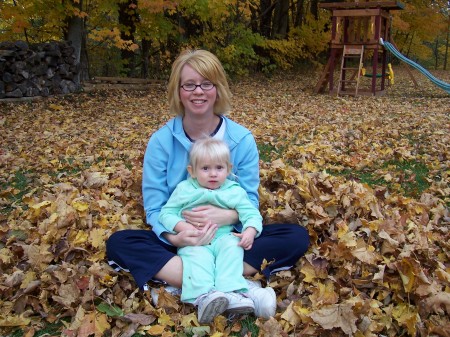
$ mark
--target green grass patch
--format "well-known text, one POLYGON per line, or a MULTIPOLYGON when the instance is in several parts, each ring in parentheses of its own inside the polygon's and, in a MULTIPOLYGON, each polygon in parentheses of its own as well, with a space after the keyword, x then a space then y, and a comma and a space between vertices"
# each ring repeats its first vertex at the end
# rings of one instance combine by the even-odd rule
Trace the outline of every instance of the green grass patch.
POLYGON ((257 318, 253 315, 248 315, 244 317, 246 318, 240 320, 240 321, 242 328, 240 332, 229 334, 232 336, 258 336, 259 334, 259 329, 255 322, 257 318))
POLYGON ((257 146, 259 154, 261 160, 265 162, 270 162, 272 157, 273 157, 273 153, 276 149, 273 145, 265 143, 263 144, 258 143, 257 146))
POLYGON ((258 143, 257 146, 259 153, 260 159, 264 162, 270 162, 276 159, 281 157, 281 154, 284 148, 279 148, 271 144, 267 143, 258 143))
POLYGON ((387 164, 394 166, 397 172, 401 172, 400 183, 406 195, 419 197, 424 191, 430 187, 430 183, 426 180, 429 174, 429 170, 426 165, 420 162, 414 161, 394 161, 387 164))
MULTIPOLYGON (((48 336, 46 337, 55 336, 61 336, 64 326, 62 321, 58 321, 54 323, 48 323, 40 330, 35 332, 33 336, 34 337, 41 337, 48 336)), ((24 335, 24 330, 22 329, 17 329, 9 335, 6 337, 23 337, 24 335)), ((66 321, 70 321, 67 318, 66 321)))
POLYGON ((359 182, 367 184, 372 187, 378 185, 386 185, 387 183, 385 179, 376 176, 375 171, 376 170, 368 169, 367 168, 362 170, 354 170, 346 169, 339 172, 333 171, 328 172, 333 175, 337 175, 346 177, 346 178, 351 180, 355 180, 359 182))
POLYGON ((0 209, 0 213, 6 214, 12 211, 14 203, 20 203, 23 196, 31 190, 29 184, 30 180, 27 176, 31 172, 16 171, 12 180, 8 183, 4 183, 0 185, 2 191, 12 188, 14 190, 7 194, 7 198, 10 203, 0 209))
POLYGON ((386 186, 390 190, 399 192, 407 196, 414 197, 418 197, 431 186, 427 179, 429 174, 429 170, 425 164, 414 160, 405 161, 399 160, 392 160, 385 163, 381 166, 381 171, 385 173, 384 175, 380 175, 378 167, 367 167, 361 170, 354 170, 346 169, 339 172, 331 171, 330 174, 341 176, 367 184, 372 187, 377 186, 386 186), (390 174, 390 179, 387 179, 386 174, 390 174))

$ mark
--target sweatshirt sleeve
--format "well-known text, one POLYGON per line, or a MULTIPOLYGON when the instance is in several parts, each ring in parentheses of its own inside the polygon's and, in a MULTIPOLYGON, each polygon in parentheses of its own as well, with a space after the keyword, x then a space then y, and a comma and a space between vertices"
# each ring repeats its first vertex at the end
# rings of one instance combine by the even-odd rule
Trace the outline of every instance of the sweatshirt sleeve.
POLYGON ((176 188, 165 205, 161 209, 159 216, 159 221, 164 227, 168 231, 175 234, 174 228, 178 222, 184 220, 180 215, 184 205, 185 204, 183 196, 189 195, 189 192, 186 190, 184 182, 181 182, 176 188))
POLYGON ((252 134, 248 133, 232 151, 233 172, 236 177, 237 175, 237 181, 242 188, 247 192, 248 197, 257 210, 259 207, 259 199, 258 190, 260 182, 259 171, 259 156, 255 140, 252 134))
POLYGON ((261 234, 262 230, 262 217, 259 211, 250 200, 248 196, 246 191, 240 187, 235 187, 237 197, 236 200, 235 208, 238 213, 240 222, 242 223, 242 231, 249 227, 254 227, 257 231, 256 238, 261 234))

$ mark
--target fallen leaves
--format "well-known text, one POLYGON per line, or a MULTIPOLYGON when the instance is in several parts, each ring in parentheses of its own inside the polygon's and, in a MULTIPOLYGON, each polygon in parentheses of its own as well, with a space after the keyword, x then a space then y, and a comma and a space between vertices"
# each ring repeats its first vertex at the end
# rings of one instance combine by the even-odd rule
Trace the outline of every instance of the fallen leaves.
MULTIPOLYGON (((266 223, 287 222, 307 227, 311 237, 311 248, 292 270, 279 273, 269 281, 277 292, 278 312, 275 318, 256 321, 260 336, 374 336, 378 335, 447 336, 450 327, 449 198, 448 131, 450 98, 424 84, 418 89, 397 85, 384 97, 336 97, 311 95, 296 78, 287 75, 281 80, 277 78, 239 82, 234 88, 235 109, 230 117, 248 127, 254 133, 262 152, 260 197, 261 211, 266 223), (417 178, 413 172, 394 170, 393 161, 412 160, 426 164, 429 188, 418 196, 404 195, 401 184, 417 178), (369 169, 390 185, 368 185, 355 178, 334 173, 369 169)), ((148 297, 139 291, 129 275, 113 271, 105 262, 105 241, 112 232, 127 228, 145 228, 141 196, 141 169, 143 153, 150 134, 170 118, 164 98, 165 88, 146 93, 119 91, 112 93, 69 95, 30 103, 2 104, 0 164, 0 271, 0 326, 3 334, 21 326, 29 337, 41 328, 43 321, 52 322, 68 316, 61 333, 67 336, 131 336, 136 333, 166 336, 196 335, 222 337, 244 330, 240 320, 229 322, 220 315, 211 326, 199 326, 194 310, 163 290, 159 290, 159 307, 153 307, 148 297)), ((399 83, 402 71, 396 71, 399 83)))

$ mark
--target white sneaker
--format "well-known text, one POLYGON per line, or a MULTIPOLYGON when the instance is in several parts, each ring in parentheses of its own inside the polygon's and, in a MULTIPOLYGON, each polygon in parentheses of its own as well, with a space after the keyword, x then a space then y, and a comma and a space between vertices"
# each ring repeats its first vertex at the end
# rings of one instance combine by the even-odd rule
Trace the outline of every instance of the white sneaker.
POLYGON ((228 300, 227 313, 234 314, 242 314, 251 313, 255 311, 255 306, 252 300, 248 297, 246 297, 247 293, 243 294, 244 293, 232 292, 223 293, 228 300))
MULTIPOLYGON (((160 288, 151 288, 150 292, 152 300, 153 305, 156 306, 157 306, 158 302, 160 288)), ((167 285, 168 286, 164 286, 165 291, 174 296, 180 296, 181 294, 181 290, 182 289, 171 286, 167 285)))
POLYGON ((275 292, 272 287, 268 287, 262 288, 260 281, 247 280, 248 286, 248 292, 244 294, 249 297, 254 303, 255 311, 255 316, 267 319, 274 316, 276 312, 277 305, 275 292))
POLYGON ((217 316, 223 313, 227 309, 228 305, 228 300, 223 292, 213 291, 199 297, 196 301, 196 303, 198 306, 198 319, 199 323, 210 323, 217 316))

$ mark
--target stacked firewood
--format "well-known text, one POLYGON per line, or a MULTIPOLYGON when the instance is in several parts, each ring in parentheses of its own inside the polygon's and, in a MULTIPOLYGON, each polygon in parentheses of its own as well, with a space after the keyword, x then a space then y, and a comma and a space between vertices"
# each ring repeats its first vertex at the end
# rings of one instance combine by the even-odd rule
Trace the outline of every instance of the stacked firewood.
POLYGON ((78 90, 76 77, 79 71, 79 66, 74 55, 74 48, 67 42, 53 42, 29 45, 25 42, 21 41, 15 42, 4 42, 0 43, 0 98, 17 98, 26 97, 45 96, 70 93, 78 90))

